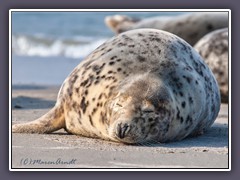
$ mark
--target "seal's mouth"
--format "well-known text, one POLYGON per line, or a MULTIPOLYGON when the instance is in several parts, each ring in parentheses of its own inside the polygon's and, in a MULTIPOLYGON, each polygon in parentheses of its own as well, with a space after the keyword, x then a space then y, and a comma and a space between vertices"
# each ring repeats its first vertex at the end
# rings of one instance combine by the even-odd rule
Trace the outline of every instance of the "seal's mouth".
POLYGON ((110 134, 110 135, 114 140, 115 141, 127 144, 137 144, 137 143, 145 141, 145 138, 149 135, 139 129, 136 125, 131 123, 127 121, 119 121, 113 125, 112 130, 110 134))
POLYGON ((110 136, 112 140, 123 143, 130 144, 134 144, 136 143, 138 138, 136 136, 134 132, 133 125, 132 125, 129 123, 122 121, 115 123, 114 124, 110 129, 112 130, 109 133, 110 136))

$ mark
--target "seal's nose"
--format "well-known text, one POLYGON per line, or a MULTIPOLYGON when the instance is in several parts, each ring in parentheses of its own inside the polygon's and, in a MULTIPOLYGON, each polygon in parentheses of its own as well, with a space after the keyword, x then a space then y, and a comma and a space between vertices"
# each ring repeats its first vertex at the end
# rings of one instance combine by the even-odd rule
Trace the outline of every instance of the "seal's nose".
POLYGON ((122 139, 126 136, 130 129, 130 125, 126 123, 120 123, 117 125, 116 134, 120 139, 122 139))

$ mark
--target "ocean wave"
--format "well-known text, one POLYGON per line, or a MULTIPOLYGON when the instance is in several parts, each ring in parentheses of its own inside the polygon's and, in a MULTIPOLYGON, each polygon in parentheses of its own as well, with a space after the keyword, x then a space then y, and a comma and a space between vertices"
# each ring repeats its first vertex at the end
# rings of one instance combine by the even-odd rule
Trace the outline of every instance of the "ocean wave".
POLYGON ((32 36, 26 35, 12 35, 12 53, 16 55, 25 56, 35 56, 46 57, 61 56, 69 58, 84 58, 96 48, 100 45, 108 39, 105 36, 104 38, 84 37, 80 36, 64 38, 54 38, 46 37, 42 35, 36 35, 32 36))

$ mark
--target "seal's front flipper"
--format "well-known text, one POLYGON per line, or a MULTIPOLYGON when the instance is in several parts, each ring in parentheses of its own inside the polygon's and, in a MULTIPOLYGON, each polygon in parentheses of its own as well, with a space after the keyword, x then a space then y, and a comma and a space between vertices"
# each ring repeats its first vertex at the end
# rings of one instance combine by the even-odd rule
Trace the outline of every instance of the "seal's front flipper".
POLYGON ((49 112, 34 121, 26 123, 12 125, 12 132, 15 133, 37 133, 39 134, 50 133, 65 127, 64 109, 63 108, 61 105, 55 105, 49 112))

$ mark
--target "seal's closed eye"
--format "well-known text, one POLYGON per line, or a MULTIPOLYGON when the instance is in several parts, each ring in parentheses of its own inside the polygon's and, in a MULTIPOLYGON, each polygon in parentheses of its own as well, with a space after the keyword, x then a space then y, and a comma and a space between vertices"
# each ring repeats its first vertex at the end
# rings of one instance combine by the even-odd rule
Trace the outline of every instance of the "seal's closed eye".
POLYGON ((155 111, 150 109, 149 109, 146 109, 142 110, 142 112, 147 113, 153 113, 155 111))
POLYGON ((118 103, 116 103, 117 106, 122 107, 124 106, 118 103))

